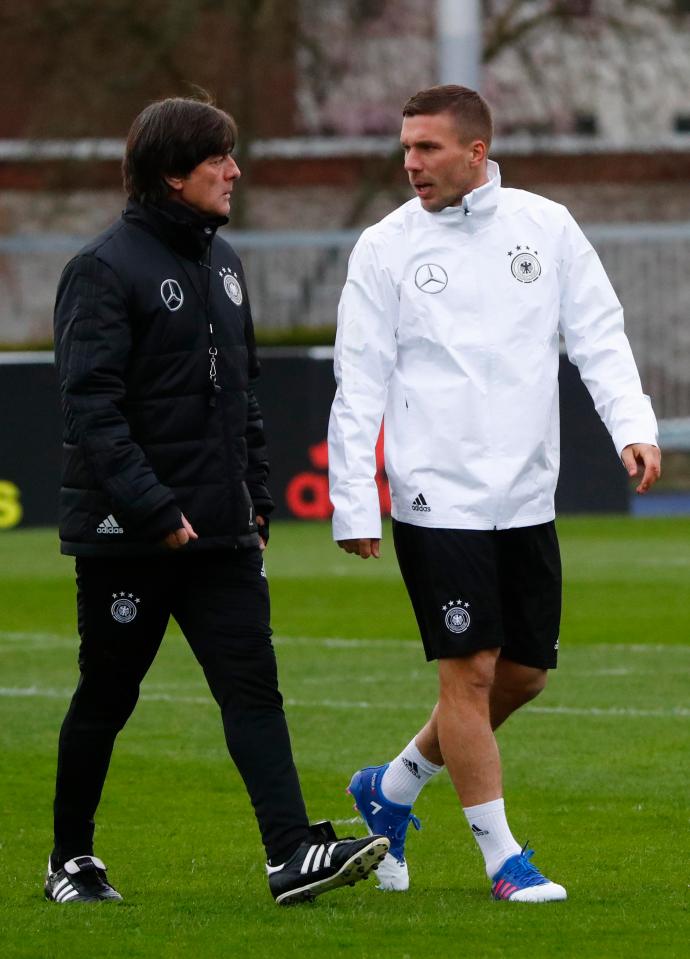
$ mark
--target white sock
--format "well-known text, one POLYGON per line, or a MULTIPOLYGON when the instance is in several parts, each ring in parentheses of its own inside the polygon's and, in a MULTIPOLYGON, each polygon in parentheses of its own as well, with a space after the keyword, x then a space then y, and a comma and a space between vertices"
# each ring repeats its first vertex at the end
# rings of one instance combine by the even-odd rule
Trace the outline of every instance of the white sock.
POLYGON ((474 836, 484 857, 487 875, 491 879, 496 874, 507 858, 519 853, 521 848, 514 838, 507 823, 503 797, 493 801, 465 808, 464 812, 474 836))
POLYGON ((432 763, 422 755, 413 739, 397 757, 391 761, 381 780, 381 789, 386 798, 393 802, 404 805, 413 805, 425 784, 436 774, 441 771, 444 767, 432 763))

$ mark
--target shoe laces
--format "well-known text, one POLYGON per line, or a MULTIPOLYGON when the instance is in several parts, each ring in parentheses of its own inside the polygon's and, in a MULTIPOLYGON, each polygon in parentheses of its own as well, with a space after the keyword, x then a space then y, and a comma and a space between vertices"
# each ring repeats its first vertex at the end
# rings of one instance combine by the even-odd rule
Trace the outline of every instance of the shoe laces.
POLYGON ((399 840, 404 838, 409 824, 411 823, 418 832, 421 828, 421 822, 414 814, 410 813, 409 815, 400 821, 393 831, 393 837, 399 840))
POLYGON ((534 854, 534 850, 527 848, 528 843, 525 843, 520 853, 508 867, 501 871, 501 879, 507 879, 520 888, 525 888, 549 882, 530 860, 534 854))

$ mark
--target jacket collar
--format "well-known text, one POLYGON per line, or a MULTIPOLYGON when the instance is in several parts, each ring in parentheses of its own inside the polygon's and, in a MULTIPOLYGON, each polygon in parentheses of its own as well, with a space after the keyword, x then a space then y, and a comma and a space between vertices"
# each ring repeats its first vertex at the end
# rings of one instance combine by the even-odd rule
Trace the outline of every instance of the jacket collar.
POLYGON ((478 187, 463 197, 462 203, 457 206, 449 206, 438 212, 426 214, 431 217, 438 218, 446 222, 469 226, 470 218, 474 226, 494 214, 498 206, 501 183, 500 169, 496 162, 488 159, 487 168, 488 182, 478 187))
POLYGON ((206 216, 179 202, 172 200, 165 200, 156 206, 146 203, 129 200, 122 217, 128 222, 134 223, 154 235, 181 256, 196 263, 203 259, 218 228, 228 222, 228 218, 206 216))

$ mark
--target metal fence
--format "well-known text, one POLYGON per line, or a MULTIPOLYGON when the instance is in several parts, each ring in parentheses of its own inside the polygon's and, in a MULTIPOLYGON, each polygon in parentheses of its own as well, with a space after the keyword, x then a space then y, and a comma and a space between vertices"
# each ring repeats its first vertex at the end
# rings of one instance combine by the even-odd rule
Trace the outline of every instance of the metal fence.
MULTIPOLYGON (((657 414, 664 419, 690 416, 690 223, 590 225, 583 228, 596 248, 625 308, 627 329, 646 391, 652 395, 657 414)), ((256 327, 275 330, 334 325, 339 294, 345 279, 348 255, 360 231, 300 232, 229 232, 225 234, 243 256, 256 327)), ((49 338, 54 289, 64 262, 85 240, 60 234, 0 236, 0 343, 24 342, 49 338)))
POLYGON ((278 330, 289 330, 298 327, 335 326, 338 301, 346 275, 349 255, 361 231, 351 231, 277 232, 240 232, 226 231, 224 234, 241 256, 247 277, 252 306, 252 311, 257 327, 278 330))
POLYGON ((636 358, 645 390, 652 396, 657 416, 665 418, 690 417, 690 223, 678 224, 637 224, 590 226, 585 231, 598 252, 625 309, 626 330, 636 358))

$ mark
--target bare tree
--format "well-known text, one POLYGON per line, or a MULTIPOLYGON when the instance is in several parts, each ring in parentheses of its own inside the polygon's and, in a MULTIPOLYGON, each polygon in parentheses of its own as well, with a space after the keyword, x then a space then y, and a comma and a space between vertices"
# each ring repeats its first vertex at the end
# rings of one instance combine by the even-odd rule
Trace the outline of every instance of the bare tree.
MULTIPOLYGON (((0 78, 0 93, 4 105, 0 136, 59 137, 123 136, 133 116, 149 102, 165 96, 188 95, 203 87, 220 106, 231 111, 239 121, 241 136, 237 151, 246 176, 251 177, 249 145, 254 136, 286 135, 292 132, 295 107, 294 89, 297 0, 98 0, 25 0, 20 4, 3 4, 0 14, 4 70, 0 78)), ((240 194, 233 220, 241 226, 246 213, 240 194)))

